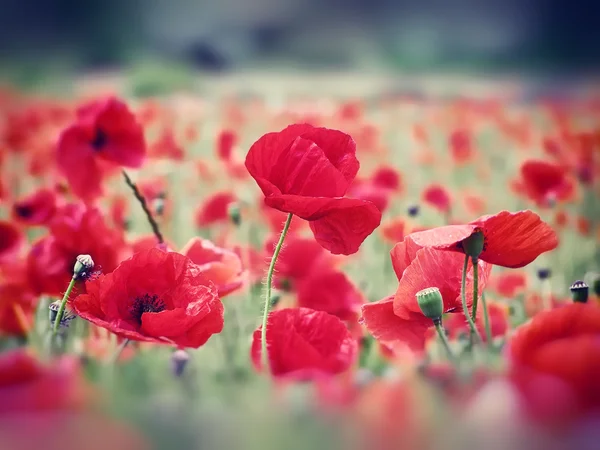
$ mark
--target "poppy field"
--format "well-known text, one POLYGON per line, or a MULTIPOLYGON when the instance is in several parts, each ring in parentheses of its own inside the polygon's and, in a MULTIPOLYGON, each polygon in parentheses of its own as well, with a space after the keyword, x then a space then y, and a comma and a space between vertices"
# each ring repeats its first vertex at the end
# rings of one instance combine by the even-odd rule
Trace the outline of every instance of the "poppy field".
POLYGON ((600 181, 600 96, 587 91, 569 96, 532 95, 529 84, 514 82, 472 92, 468 81, 450 92, 408 89, 385 83, 355 90, 349 82, 313 90, 319 80, 245 85, 243 78, 229 85, 208 79, 201 85, 141 97, 121 78, 74 83, 68 92, 23 91, 6 85, 0 92, 0 448, 5 449, 335 449, 594 449, 600 437, 600 181))

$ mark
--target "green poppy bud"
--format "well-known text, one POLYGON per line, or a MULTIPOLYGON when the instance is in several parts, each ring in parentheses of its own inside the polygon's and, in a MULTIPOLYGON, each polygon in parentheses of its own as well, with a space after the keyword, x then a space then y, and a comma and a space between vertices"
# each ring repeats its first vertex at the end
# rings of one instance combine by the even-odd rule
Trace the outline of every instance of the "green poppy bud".
POLYGON ((432 288, 427 288, 420 291, 416 294, 418 304, 421 310, 426 317, 435 321, 441 320, 441 317, 443 313, 443 301, 441 293, 437 287, 430 287, 432 288))

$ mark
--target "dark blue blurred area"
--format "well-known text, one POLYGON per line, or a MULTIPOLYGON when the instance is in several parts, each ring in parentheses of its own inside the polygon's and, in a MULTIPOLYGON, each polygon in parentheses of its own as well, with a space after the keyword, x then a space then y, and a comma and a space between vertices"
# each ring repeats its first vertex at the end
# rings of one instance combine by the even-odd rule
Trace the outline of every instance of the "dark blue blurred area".
POLYGON ((204 69, 222 70, 232 67, 242 67, 273 59, 311 66, 358 67, 372 64, 373 58, 364 58, 370 55, 399 67, 414 65, 426 67, 465 62, 472 65, 499 67, 540 67, 548 69, 595 69, 600 61, 600 4, 592 1, 444 0, 421 1, 416 0, 130 0, 78 1, 74 0, 0 0, 0 60, 69 57, 86 67, 119 65, 130 61, 135 55, 148 54, 180 58, 204 69))

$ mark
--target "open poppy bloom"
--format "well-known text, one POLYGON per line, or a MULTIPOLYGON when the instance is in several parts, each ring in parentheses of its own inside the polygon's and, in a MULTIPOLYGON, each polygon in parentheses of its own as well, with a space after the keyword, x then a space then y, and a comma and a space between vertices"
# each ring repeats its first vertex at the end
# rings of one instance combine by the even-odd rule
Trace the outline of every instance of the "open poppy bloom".
POLYGON ((450 225, 410 234, 411 239, 419 246, 455 252, 464 253, 463 241, 477 233, 482 233, 484 238, 483 250, 479 256, 480 259, 491 264, 512 268, 517 268, 525 266, 535 260, 540 254, 552 250, 558 246, 558 237, 551 227, 532 211, 527 210, 514 213, 503 211, 494 215, 483 216, 465 225, 450 225))
POLYGON ((43 225, 48 224, 56 212, 57 206, 57 202, 56 193, 49 189, 40 189, 26 197, 19 200, 13 204, 12 213, 14 219, 19 222, 28 225, 43 225))
POLYGON ((79 316, 122 337, 134 340, 170 344, 180 347, 199 348, 214 334, 221 332, 223 325, 223 306, 218 296, 216 286, 205 278, 199 266, 183 255, 154 248, 136 254, 124 261, 110 274, 101 276, 86 283, 87 293, 78 296, 71 302, 74 310, 79 316))
POLYGON ((142 165, 146 151, 143 129, 123 102, 114 97, 108 97, 84 105, 78 109, 76 121, 61 133, 57 146, 57 160, 58 168, 65 177, 74 193, 85 200, 93 200, 102 193, 101 184, 107 169, 119 166, 137 168, 142 165))
POLYGON ((232 251, 217 247, 212 241, 195 237, 191 239, 180 252, 189 258, 193 263, 198 265, 207 282, 212 281, 217 287, 219 296, 222 297, 240 288, 243 284, 244 278, 242 263, 238 255, 232 251))
POLYGON ((14 259, 20 250, 23 243, 25 242, 22 234, 16 226, 9 222, 5 221, 0 221, 0 264, 10 262, 14 259))
MULTIPOLYGON (((304 308, 287 308, 271 312, 268 317, 267 328, 267 345, 270 370, 274 376, 284 376, 296 372, 336 374, 346 371, 354 362, 357 356, 357 346, 356 342, 342 321, 336 317, 325 312, 304 308)), ((261 327, 254 331, 251 352, 252 361, 257 370, 261 370, 261 327)))
POLYGON ((519 328, 509 343, 509 356, 511 364, 511 375, 524 398, 529 411, 535 419, 565 425, 568 421, 584 416, 593 417, 600 412, 600 386, 597 381, 600 377, 600 308, 594 304, 573 303, 556 309, 539 313, 528 323, 519 328))
POLYGON ((544 161, 532 160, 528 160, 523 163, 521 167, 521 176, 525 194, 539 206, 548 206, 557 201, 562 201, 570 199, 574 194, 574 186, 573 181, 569 178, 567 169, 562 166, 544 161))
POLYGON ((214 194, 205 199, 199 207, 196 213, 195 218, 196 226, 200 228, 221 222, 227 222, 229 219, 229 206, 237 200, 236 196, 232 193, 228 191, 222 191, 214 194))
MULTIPOLYGON (((385 344, 405 343, 414 351, 422 351, 425 346, 427 331, 434 323, 422 313, 416 298, 417 292, 430 287, 438 287, 442 296, 444 313, 460 313, 464 318, 461 297, 461 272, 465 259, 454 253, 421 247, 413 242, 409 235, 405 240, 394 247, 391 252, 392 263, 399 282, 396 294, 375 302, 362 305, 361 322, 377 340, 385 344)), ((492 266, 480 260, 478 277, 480 290, 486 286, 492 266)), ((472 266, 469 266, 467 277, 467 306, 472 304, 472 289, 473 279, 472 266)))
POLYGON ((125 250, 122 231, 109 228, 104 222, 102 214, 99 209, 78 204, 69 204, 57 212, 50 225, 50 234, 38 240, 32 245, 27 258, 28 283, 36 293, 59 296, 63 293, 73 274, 73 269, 77 256, 81 254, 90 254, 97 269, 106 272, 112 271, 117 265, 125 250))
POLYGON ((334 254, 352 254, 356 252, 364 240, 380 223, 381 213, 373 203, 344 197, 360 166, 355 154, 356 145, 350 136, 337 130, 318 128, 305 124, 290 125, 280 132, 266 134, 253 144, 247 155, 245 163, 250 175, 255 179, 265 196, 266 204, 283 212, 290 213, 308 221, 317 242, 334 254))

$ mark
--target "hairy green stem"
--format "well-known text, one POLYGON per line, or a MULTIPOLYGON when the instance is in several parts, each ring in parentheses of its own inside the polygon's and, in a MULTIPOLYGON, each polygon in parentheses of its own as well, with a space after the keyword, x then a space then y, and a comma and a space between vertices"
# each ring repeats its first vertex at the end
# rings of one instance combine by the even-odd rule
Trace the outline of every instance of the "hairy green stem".
POLYGON ((446 352, 448 359, 454 364, 456 364, 456 359, 451 349, 444 329, 441 324, 441 320, 436 320, 438 321, 434 321, 435 328, 440 339, 446 352))
POLYGON ((492 345, 492 335, 491 326, 488 309, 484 291, 481 294, 483 311, 484 315, 484 320, 486 337, 488 345, 492 345))
POLYGON ((66 304, 74 286, 76 282, 76 277, 74 274, 64 294, 58 311, 53 325, 53 335, 57 334, 65 312, 66 304))
POLYGON ((267 353, 267 341, 266 334, 268 314, 270 308, 271 298, 272 282, 275 265, 291 223, 293 216, 290 212, 287 218, 282 231, 278 242, 273 253, 267 274, 265 300, 263 312, 261 335, 261 351, 262 365, 265 370, 269 370, 269 361, 267 353))
POLYGON ((476 337, 477 341, 480 342, 481 338, 477 330, 474 322, 470 314, 467 306, 466 285, 466 281, 468 266, 468 264, 470 257, 469 255, 465 255, 465 259, 462 273, 461 288, 461 293, 462 305, 465 316, 469 325, 472 337, 476 337))

